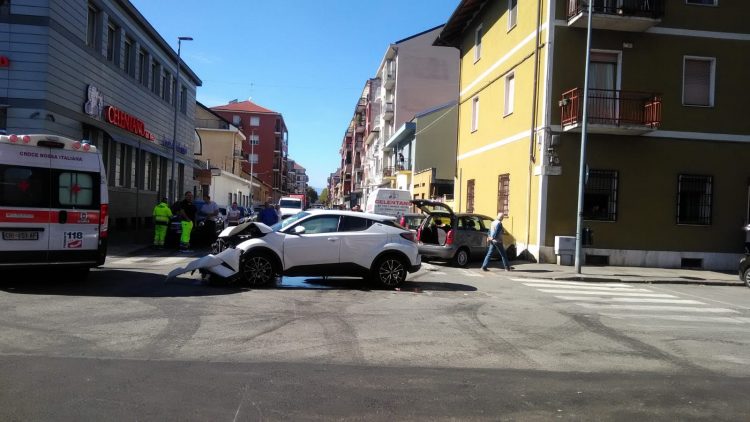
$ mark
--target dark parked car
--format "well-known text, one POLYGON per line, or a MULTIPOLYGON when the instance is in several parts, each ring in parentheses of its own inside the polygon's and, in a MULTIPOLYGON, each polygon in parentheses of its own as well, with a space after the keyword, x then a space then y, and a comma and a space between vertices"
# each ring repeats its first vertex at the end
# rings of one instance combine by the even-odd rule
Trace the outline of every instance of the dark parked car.
POLYGON ((741 280, 745 283, 747 287, 750 287, 750 254, 746 254, 740 261, 739 266, 739 276, 741 280))
MULTIPOLYGON (((471 259, 482 259, 486 254, 489 230, 493 219, 484 215, 469 213, 455 214, 450 207, 443 203, 435 201, 418 199, 411 202, 427 215, 417 230, 417 235, 419 251, 423 258, 427 259, 431 258, 435 259, 450 260, 454 266, 466 267, 471 259)), ((498 253, 494 251, 493 256, 499 257, 498 253)))

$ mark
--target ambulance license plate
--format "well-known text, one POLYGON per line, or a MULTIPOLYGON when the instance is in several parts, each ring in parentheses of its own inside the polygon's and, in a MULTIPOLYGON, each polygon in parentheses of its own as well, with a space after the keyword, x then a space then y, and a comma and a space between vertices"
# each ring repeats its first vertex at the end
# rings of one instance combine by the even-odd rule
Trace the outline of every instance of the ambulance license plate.
POLYGON ((9 241, 12 240, 39 240, 39 232, 29 231, 15 231, 13 232, 3 232, 2 235, 3 240, 9 241))

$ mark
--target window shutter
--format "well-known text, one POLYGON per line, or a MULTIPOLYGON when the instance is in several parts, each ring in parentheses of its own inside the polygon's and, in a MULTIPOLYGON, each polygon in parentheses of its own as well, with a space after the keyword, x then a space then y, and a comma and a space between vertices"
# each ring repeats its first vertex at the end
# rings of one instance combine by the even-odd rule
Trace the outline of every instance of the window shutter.
POLYGON ((685 65, 684 88, 684 103, 690 105, 695 105, 710 106, 710 90, 711 68, 711 61, 701 60, 685 59, 685 65))

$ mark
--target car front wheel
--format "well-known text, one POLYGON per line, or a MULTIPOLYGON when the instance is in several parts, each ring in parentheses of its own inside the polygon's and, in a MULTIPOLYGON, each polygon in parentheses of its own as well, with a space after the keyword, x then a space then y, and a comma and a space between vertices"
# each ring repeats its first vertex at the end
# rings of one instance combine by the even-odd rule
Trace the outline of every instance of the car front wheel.
POLYGON ((244 258, 241 267, 241 276, 243 281, 251 286, 261 286, 270 284, 276 278, 276 273, 273 260, 266 254, 256 254, 254 255, 250 255, 244 258))
POLYGON ((394 255, 389 255, 379 259, 374 268, 371 275, 374 280, 383 287, 390 288, 396 287, 406 280, 407 272, 407 268, 403 259, 394 255))

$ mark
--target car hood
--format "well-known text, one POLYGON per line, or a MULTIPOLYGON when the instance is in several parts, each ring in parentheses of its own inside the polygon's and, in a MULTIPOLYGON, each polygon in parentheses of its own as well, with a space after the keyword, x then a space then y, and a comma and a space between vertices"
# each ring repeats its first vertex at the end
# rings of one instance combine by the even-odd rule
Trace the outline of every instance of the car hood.
POLYGON ((451 208, 447 205, 441 202, 429 200, 419 199, 411 200, 412 204, 413 204, 423 212, 430 215, 437 214, 443 215, 448 214, 453 216, 454 214, 451 208))

